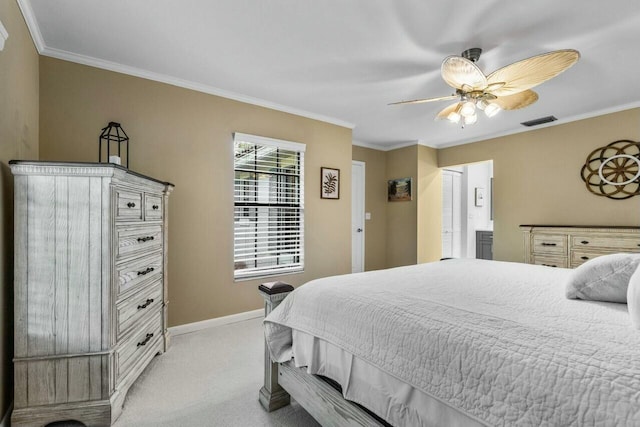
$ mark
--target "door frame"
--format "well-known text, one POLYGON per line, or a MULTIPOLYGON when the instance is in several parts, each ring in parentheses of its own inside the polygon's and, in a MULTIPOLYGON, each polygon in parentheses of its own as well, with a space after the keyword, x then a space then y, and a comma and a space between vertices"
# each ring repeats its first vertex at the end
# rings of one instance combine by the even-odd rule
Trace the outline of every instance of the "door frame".
POLYGON ((361 173, 361 188, 356 188, 356 182, 352 179, 352 198, 351 221, 352 225, 351 234, 352 245, 351 249, 352 253, 352 272, 361 272, 365 271, 365 237, 366 232, 365 221, 366 209, 365 205, 366 173, 366 163, 362 161, 352 160, 352 178, 355 171, 360 167, 361 173), (353 245, 354 239, 354 233, 353 224, 358 222, 362 225, 362 231, 361 246, 360 250, 361 254, 361 265, 359 266, 354 265, 354 258, 353 254, 354 249, 353 245), (362 206, 360 219, 357 217, 357 213, 353 206, 358 203, 362 206), (360 195, 359 201, 357 199, 358 195, 360 195))

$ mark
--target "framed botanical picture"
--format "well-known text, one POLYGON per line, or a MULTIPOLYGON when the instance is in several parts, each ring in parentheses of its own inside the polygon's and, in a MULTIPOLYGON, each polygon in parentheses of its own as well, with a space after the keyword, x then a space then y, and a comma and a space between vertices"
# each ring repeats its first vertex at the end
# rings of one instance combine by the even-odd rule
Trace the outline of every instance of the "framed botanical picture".
POLYGON ((340 170, 335 168, 321 167, 321 198, 326 199, 339 199, 340 189, 340 170))
POLYGON ((393 179, 388 181, 388 201, 392 202, 401 201, 412 201, 412 178, 408 177, 408 178, 393 179))

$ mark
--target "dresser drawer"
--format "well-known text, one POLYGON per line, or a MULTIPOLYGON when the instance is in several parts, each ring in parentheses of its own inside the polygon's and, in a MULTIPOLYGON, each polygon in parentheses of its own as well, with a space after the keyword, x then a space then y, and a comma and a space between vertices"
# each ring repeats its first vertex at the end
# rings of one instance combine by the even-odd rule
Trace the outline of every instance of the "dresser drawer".
POLYGON ((136 364, 139 361, 149 354, 149 352, 154 352, 154 348, 158 341, 162 339, 162 318, 161 311, 157 310, 154 314, 147 318, 145 323, 133 333, 128 336, 118 347, 115 353, 115 363, 116 383, 126 376, 136 364))
POLYGON ((163 262, 162 253, 156 253, 145 257, 139 258, 116 265, 118 276, 118 296, 121 296, 125 293, 140 287, 144 283, 148 283, 162 275, 163 262))
POLYGON ((535 234, 533 237, 533 252, 539 254, 556 254, 565 255, 567 252, 567 235, 541 234, 535 234))
MULTIPOLYGON (((583 250, 580 248, 576 250, 573 250, 571 254, 571 268, 574 268, 592 259, 605 255, 617 253, 621 252, 620 250, 604 249, 600 249, 598 248, 597 252, 593 251, 583 250)), ((626 252, 640 252, 634 249, 626 252)))
POLYGON ((568 268, 568 263, 566 258, 564 257, 542 256, 534 254, 533 259, 533 264, 547 266, 549 267, 568 268))
POLYGON ((589 248, 606 249, 611 249, 615 251, 622 252, 629 251, 636 252, 640 251, 640 238, 628 237, 618 237, 613 235, 609 236, 601 235, 598 236, 576 235, 571 237, 572 247, 573 249, 588 250, 589 248))
POLYGON ((163 216, 163 212, 162 197, 159 195, 145 193, 145 220, 161 220, 163 216))
POLYGON ((116 309, 117 337, 118 341, 123 336, 143 318, 147 313, 158 310, 162 304, 163 289, 161 280, 159 279, 152 284, 144 288, 140 291, 130 296, 117 304, 116 309))
POLYGON ((162 247, 163 242, 162 229, 162 225, 132 226, 121 225, 116 227, 116 240, 117 244, 116 251, 116 261, 141 253, 147 253, 158 250, 162 247))
POLYGON ((127 189, 117 188, 115 190, 116 204, 115 202, 116 210, 116 220, 142 220, 142 194, 143 193, 127 189))

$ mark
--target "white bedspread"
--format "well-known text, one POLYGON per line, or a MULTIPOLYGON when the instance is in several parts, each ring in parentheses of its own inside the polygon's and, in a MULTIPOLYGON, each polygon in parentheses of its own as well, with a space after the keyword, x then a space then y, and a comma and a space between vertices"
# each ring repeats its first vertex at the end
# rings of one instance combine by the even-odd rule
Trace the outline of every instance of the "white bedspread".
POLYGON ((477 260, 450 260, 441 262, 314 280, 295 290, 265 320, 265 333, 273 359, 283 362, 291 358, 291 329, 296 329, 331 343, 470 416, 492 425, 579 426, 640 425, 640 333, 631 327, 626 305, 565 299, 562 283, 569 271, 525 264, 477 260))

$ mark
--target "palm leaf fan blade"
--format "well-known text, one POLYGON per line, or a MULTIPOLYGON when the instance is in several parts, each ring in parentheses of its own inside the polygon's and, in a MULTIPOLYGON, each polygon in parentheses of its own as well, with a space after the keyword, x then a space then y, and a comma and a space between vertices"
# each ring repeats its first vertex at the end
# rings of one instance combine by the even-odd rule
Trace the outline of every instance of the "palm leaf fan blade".
POLYGON ((473 89, 483 90, 487 85, 487 78, 479 68, 475 64, 475 63, 465 58, 457 56, 448 56, 443 62, 441 66, 441 71, 442 77, 448 85, 456 89, 462 89, 463 85, 466 85, 473 89))
POLYGON ((429 98, 420 99, 403 101, 396 102, 388 104, 389 105, 394 105, 413 104, 417 104, 438 101, 454 99, 458 97, 457 95, 448 95, 448 96, 429 98))
POLYGON ((505 96, 501 96, 490 102, 498 105, 504 110, 514 110, 526 107, 532 104, 538 100, 538 96, 537 93, 529 89, 512 95, 505 96))
POLYGON ((546 53, 522 60, 511 64, 497 70, 489 75, 487 79, 489 85, 501 82, 506 82, 503 86, 490 92, 498 97, 503 96, 512 95, 534 87, 556 76, 566 70, 578 61, 580 55, 578 51, 571 49, 565 49, 546 53))

